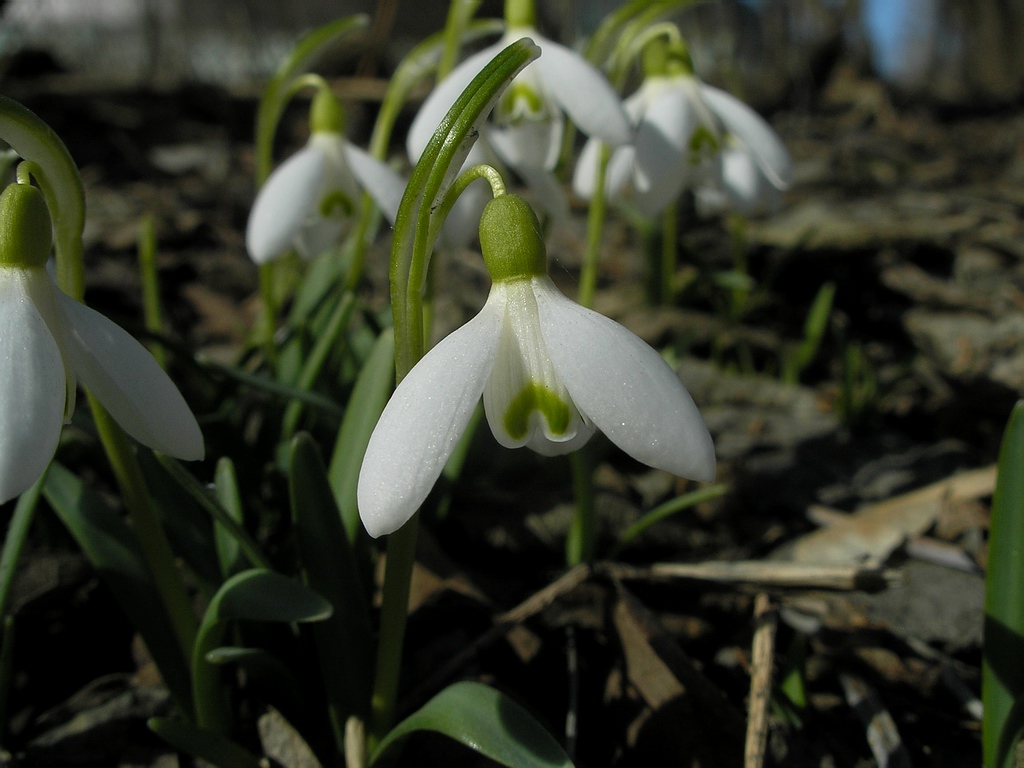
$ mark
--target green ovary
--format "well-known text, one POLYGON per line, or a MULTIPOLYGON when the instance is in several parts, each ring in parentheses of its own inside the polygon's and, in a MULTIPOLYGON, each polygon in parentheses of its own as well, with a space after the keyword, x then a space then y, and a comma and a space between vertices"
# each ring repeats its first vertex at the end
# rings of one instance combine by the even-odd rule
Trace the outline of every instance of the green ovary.
POLYGON ((352 215, 354 208, 353 203, 350 197, 340 190, 333 190, 323 197, 320 202, 320 215, 325 218, 344 218, 352 215))
POLYGON ((570 425, 571 419, 570 405, 550 389, 531 381, 524 387, 510 403, 504 417, 504 425, 509 435, 516 440, 521 440, 528 435, 530 416, 535 410, 545 418, 551 434, 560 436, 565 434, 570 425))
POLYGON ((715 154, 719 149, 719 141, 707 127, 702 125, 695 129, 690 138, 689 144, 689 148, 691 155, 691 164, 695 165, 699 163, 701 157, 705 151, 709 154, 715 154))

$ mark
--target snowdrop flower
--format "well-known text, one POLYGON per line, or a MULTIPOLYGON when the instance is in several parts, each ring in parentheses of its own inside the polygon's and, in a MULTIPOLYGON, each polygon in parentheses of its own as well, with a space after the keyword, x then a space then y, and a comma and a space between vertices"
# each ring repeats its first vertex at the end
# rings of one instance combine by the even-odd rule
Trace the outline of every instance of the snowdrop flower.
POLYGON ((312 101, 310 118, 311 134, 306 146, 283 163, 273 172, 258 192, 247 224, 246 243, 249 256, 259 265, 279 257, 292 248, 305 258, 313 258, 337 242, 347 230, 357 209, 361 190, 365 188, 393 225, 406 183, 388 166, 347 141, 344 135, 344 115, 339 100, 327 89, 322 87, 312 101))
POLYGON ((771 212, 780 207, 782 200, 782 191, 771 182, 748 149, 732 137, 727 137, 726 145, 721 152, 718 179, 719 183, 698 186, 695 192, 698 210, 705 214, 719 213, 723 211, 733 211, 746 215, 771 212))
POLYGON ((617 323, 566 298, 547 276, 545 249, 533 211, 520 197, 504 194, 489 202, 480 222, 481 249, 494 283, 482 312, 430 350, 399 385, 374 429, 361 467, 357 494, 361 520, 372 537, 390 533, 405 523, 424 501, 462 434, 480 397, 496 441, 509 448, 527 446, 546 456, 577 450, 599 429, 630 456, 653 467, 698 480, 711 481, 716 471, 712 439, 691 397, 675 373, 656 351, 617 323))
MULTIPOLYGON (((738 193, 735 201, 751 209, 759 206, 768 186, 776 190, 786 190, 792 181, 792 164, 788 151, 768 124, 754 110, 726 92, 702 83, 686 70, 646 77, 638 91, 626 100, 625 106, 636 127, 635 142, 630 146, 613 149, 606 172, 605 189, 609 197, 619 196, 631 185, 635 204, 648 216, 663 210, 687 188, 700 192, 703 188, 731 197, 730 192, 738 193), (755 170, 769 185, 757 187, 751 183, 755 170)), ((573 186, 578 195, 587 200, 593 196, 601 147, 593 138, 584 147, 575 171, 573 186)))
POLYGON ((46 268, 52 239, 49 215, 41 193, 29 184, 10 184, 0 195, 0 415, 0 504, 20 494, 41 476, 55 453, 62 426, 74 410, 77 378, 84 383, 128 434, 155 450, 188 460, 199 460, 204 456, 203 438, 194 417, 174 384, 140 343, 107 318, 60 292, 46 268))
POLYGON ((508 87, 493 110, 491 122, 483 127, 478 145, 489 148, 503 163, 516 172, 535 194, 541 207, 556 219, 566 216, 568 205, 561 187, 553 173, 561 149, 566 114, 585 135, 597 137, 615 147, 632 140, 632 129, 621 100, 603 74, 572 50, 540 35, 532 25, 532 11, 514 19, 508 19, 508 28, 499 42, 469 57, 440 82, 424 103, 413 122, 407 137, 407 152, 413 163, 418 160, 438 125, 457 98, 486 64, 510 43, 525 37, 531 38, 542 50, 539 58, 527 65, 508 87))

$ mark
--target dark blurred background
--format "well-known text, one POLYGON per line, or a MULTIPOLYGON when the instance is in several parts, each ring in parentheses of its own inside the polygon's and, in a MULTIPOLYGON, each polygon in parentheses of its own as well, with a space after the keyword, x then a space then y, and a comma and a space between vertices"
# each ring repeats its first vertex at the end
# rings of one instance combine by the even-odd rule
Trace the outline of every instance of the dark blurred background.
MULTIPOLYGON (((1024 47, 1016 43, 1024 36, 1024 4, 1018 0, 723 0, 696 4, 678 16, 692 46, 700 75, 733 89, 764 108, 808 101, 838 63, 853 65, 866 74, 874 72, 890 84, 898 98, 969 109, 1018 103, 1024 90, 1024 47)), ((376 16, 370 54, 375 73, 385 75, 413 44, 443 24, 446 3, 399 0, 292 0, 286 3, 271 0, 0 0, 0 76, 61 75, 88 84, 122 88, 172 88, 188 82, 245 88, 258 85, 272 72, 299 34, 334 18, 359 11, 376 16)), ((592 31, 603 16, 619 4, 616 0, 542 0, 538 4, 544 32, 569 44, 592 31)), ((501 0, 487 0, 479 15, 500 15, 501 0)))

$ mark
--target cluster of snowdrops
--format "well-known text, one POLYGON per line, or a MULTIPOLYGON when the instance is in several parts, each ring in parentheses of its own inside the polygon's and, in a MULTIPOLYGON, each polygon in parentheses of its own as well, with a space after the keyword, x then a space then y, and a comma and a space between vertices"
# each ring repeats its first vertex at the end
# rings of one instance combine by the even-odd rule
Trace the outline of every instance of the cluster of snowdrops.
MULTIPOLYGON (((383 236, 391 237, 392 327, 376 339, 355 384, 329 467, 320 463, 318 446, 298 430, 303 402, 295 402, 282 432, 298 552, 297 574, 274 568, 248 530, 233 467, 244 456, 220 457, 212 492, 176 461, 204 459, 203 431, 182 395, 151 353, 123 329, 82 303, 84 195, 75 165, 58 137, 33 114, 7 98, 0 102, 0 135, 11 147, 4 164, 13 177, 0 202, 0 503, 19 497, 15 514, 29 520, 43 494, 92 560, 110 568, 109 537, 130 540, 135 592, 114 590, 146 643, 175 698, 179 714, 150 723, 172 745, 218 764, 255 764, 257 758, 235 739, 237 693, 225 666, 266 661, 267 649, 227 644, 229 626, 250 620, 308 625, 319 650, 326 694, 322 722, 350 766, 370 764, 415 729, 438 730, 508 765, 524 764, 562 748, 525 712, 495 689, 469 681, 453 685, 397 724, 401 656, 418 512, 467 439, 480 408, 497 443, 550 456, 576 452, 598 431, 635 460, 681 477, 710 483, 715 477, 715 452, 707 427, 676 373, 657 351, 613 321, 591 310, 602 227, 608 206, 622 201, 652 220, 674 221, 677 201, 691 193, 703 208, 748 212, 773 208, 793 176, 788 152, 766 122, 743 102, 695 77, 684 38, 669 18, 684 3, 647 0, 624 4, 601 27, 584 54, 539 35, 532 0, 507 0, 504 20, 473 20, 474 4, 453 0, 447 27, 414 49, 394 74, 367 151, 348 141, 343 103, 313 67, 323 51, 365 31, 364 17, 344 18, 303 38, 268 87, 260 106, 256 134, 258 190, 248 223, 245 245, 259 269, 264 315, 254 344, 270 377, 289 351, 281 320, 290 297, 281 297, 281 265, 300 256, 323 296, 333 295, 317 345, 299 361, 296 388, 314 382, 350 316, 369 246, 383 236), (478 244, 492 283, 478 315, 426 351, 430 314, 424 296, 431 253, 478 244), (116 535, 81 514, 82 498, 94 499, 84 482, 53 461, 63 428, 74 412, 78 382, 89 396, 94 433, 108 454, 131 525, 110 514, 116 535), (150 477, 160 471, 209 515, 215 576, 199 579, 208 607, 201 618, 195 615, 150 477), (590 227, 577 301, 565 296, 549 278, 545 236, 569 217, 568 188, 590 204, 590 227), (274 133, 289 101, 309 96, 309 141, 273 168, 274 133), (414 86, 431 73, 438 83, 418 111, 406 138, 407 164, 389 155, 392 127, 414 86), (380 610, 372 612, 368 536, 389 535, 380 610), (500 39, 457 63, 462 48, 498 34, 500 39)), ((570 563, 593 557, 595 522, 584 492, 573 524, 570 563)), ((666 252, 663 274, 672 279, 674 253, 666 252)), ((572 464, 584 485, 591 481, 583 462, 572 464)))

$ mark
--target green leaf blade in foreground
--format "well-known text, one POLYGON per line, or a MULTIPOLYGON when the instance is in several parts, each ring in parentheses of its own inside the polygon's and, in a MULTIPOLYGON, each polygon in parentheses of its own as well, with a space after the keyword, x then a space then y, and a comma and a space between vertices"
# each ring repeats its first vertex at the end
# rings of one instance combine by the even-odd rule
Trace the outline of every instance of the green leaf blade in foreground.
POLYGON ((984 764, 987 768, 1007 768, 1014 764, 1014 746, 1020 739, 1024 721, 1024 570, 1024 399, 1013 407, 1003 439, 999 458, 997 484, 992 502, 985 602, 982 693, 984 712, 982 735, 984 764))
POLYGON ((328 476, 349 542, 355 542, 361 527, 356 502, 359 471, 372 432, 390 396, 394 379, 394 335, 392 329, 385 329, 379 336, 356 381, 340 427, 329 466, 328 476))
POLYGON ((357 550, 346 535, 320 455, 311 437, 303 432, 293 440, 290 460, 289 479, 292 512, 305 581, 334 607, 334 615, 312 628, 329 703, 333 729, 340 748, 343 741, 346 721, 354 713, 364 720, 368 713, 371 695, 373 654, 369 603, 356 556, 357 550))
POLYGON ((79 478, 58 463, 52 463, 47 473, 44 494, 47 501, 70 532, 90 562, 107 584, 121 608, 141 636, 165 683, 180 706, 188 715, 192 712, 192 696, 189 684, 189 669, 177 645, 170 619, 163 605, 137 539, 120 515, 108 506, 99 495, 86 487, 79 478))
POLYGON ((446 735, 494 761, 511 768, 571 768, 573 764, 560 745, 528 712, 506 695, 488 686, 474 682, 466 681, 453 684, 438 694, 417 711, 398 724, 382 741, 372 756, 372 765, 390 748, 415 731, 432 731, 446 735))
POLYGON ((202 759, 218 768, 260 768, 261 762, 257 757, 229 739, 199 728, 183 721, 156 716, 148 721, 148 727, 172 746, 195 757, 202 759))

